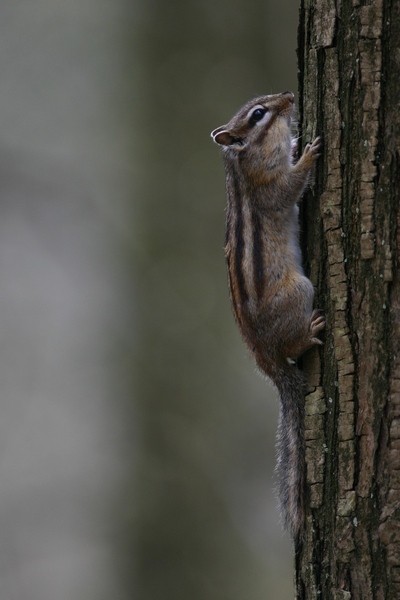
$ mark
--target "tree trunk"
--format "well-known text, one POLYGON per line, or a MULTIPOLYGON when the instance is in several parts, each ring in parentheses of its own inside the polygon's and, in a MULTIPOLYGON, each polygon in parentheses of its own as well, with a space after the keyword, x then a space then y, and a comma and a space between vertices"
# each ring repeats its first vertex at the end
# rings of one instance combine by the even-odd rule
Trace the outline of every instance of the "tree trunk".
POLYGON ((305 361, 311 390, 306 399, 307 518, 305 536, 296 549, 296 586, 298 599, 400 599, 400 304, 400 281, 398 267, 400 248, 399 220, 400 148, 400 0, 373 0, 367 3, 355 0, 302 0, 299 32, 300 110, 303 145, 317 134, 323 135, 324 150, 317 167, 314 188, 305 200, 303 211, 304 244, 311 279, 317 286, 316 305, 325 311, 327 320, 325 343, 321 352, 310 352, 305 361))

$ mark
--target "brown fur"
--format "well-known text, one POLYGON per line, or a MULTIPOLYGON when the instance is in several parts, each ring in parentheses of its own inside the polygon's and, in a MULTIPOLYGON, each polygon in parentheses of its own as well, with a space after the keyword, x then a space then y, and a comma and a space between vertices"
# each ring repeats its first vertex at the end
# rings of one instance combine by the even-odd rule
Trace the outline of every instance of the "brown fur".
POLYGON ((244 339, 262 372, 276 384, 281 398, 280 424, 278 430, 278 463, 280 500, 285 523, 296 539, 301 533, 303 521, 304 455, 303 425, 304 383, 301 373, 287 360, 297 358, 315 344, 322 343, 316 336, 324 326, 324 319, 312 308, 314 293, 313 286, 303 273, 298 238, 297 203, 308 182, 310 172, 319 154, 320 143, 319 138, 307 146, 297 163, 293 164, 293 141, 291 133, 291 122, 294 108, 293 93, 286 93, 259 97, 246 103, 225 126, 221 126, 212 132, 213 140, 222 145, 226 172, 227 205, 227 218, 226 255, 232 301, 235 317, 244 339), (254 110, 268 111, 256 122, 254 110))

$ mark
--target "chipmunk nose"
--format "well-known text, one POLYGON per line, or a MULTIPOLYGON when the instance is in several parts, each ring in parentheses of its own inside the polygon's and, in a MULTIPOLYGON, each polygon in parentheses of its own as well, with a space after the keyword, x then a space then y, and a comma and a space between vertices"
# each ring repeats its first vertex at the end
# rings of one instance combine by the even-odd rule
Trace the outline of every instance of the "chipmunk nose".
POLYGON ((287 99, 292 103, 294 103, 294 95, 293 93, 289 91, 286 91, 282 93, 283 96, 287 96, 287 99))

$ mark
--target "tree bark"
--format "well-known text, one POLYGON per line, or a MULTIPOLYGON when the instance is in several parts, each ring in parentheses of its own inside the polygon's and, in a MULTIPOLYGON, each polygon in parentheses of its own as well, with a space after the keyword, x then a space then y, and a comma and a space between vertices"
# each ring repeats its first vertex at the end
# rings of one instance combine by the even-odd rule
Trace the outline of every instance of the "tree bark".
POLYGON ((309 353, 304 362, 311 390, 306 399, 306 461, 307 465, 306 526, 304 538, 296 550, 296 587, 298 599, 400 599, 400 334, 400 280, 398 266, 400 251, 400 214, 399 210, 400 148, 400 0, 373 0, 369 2, 353 0, 302 0, 299 25, 300 114, 303 145, 319 133, 324 139, 323 154, 318 164, 313 189, 305 200, 303 211, 304 244, 310 276, 317 287, 316 305, 325 311, 328 322, 323 350, 309 353))

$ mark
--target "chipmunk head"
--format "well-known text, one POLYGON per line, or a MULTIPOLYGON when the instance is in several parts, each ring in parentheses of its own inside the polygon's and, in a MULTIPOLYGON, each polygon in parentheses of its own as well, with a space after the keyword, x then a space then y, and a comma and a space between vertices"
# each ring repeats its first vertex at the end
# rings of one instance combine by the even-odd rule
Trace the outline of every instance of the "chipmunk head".
POLYGON ((273 162, 281 157, 286 159, 291 156, 291 122, 294 109, 294 95, 290 92, 285 92, 280 94, 261 96, 250 101, 243 106, 226 125, 219 127, 212 131, 211 136, 216 143, 222 146, 224 151, 229 155, 242 154, 242 160, 247 155, 250 159, 253 154, 261 155, 267 160, 274 157, 273 162))

